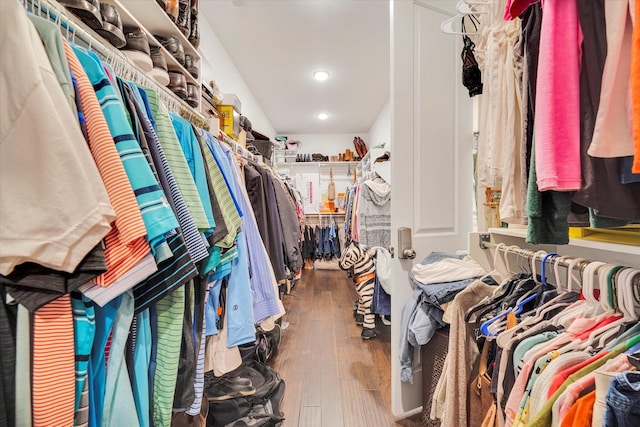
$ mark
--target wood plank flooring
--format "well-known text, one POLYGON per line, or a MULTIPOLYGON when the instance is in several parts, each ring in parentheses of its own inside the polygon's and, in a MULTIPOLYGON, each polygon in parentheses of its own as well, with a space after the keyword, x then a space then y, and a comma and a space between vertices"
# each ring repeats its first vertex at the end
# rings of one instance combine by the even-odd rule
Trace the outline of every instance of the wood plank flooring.
POLYGON ((370 340, 362 340, 360 336, 361 328, 354 323, 351 309, 356 296, 353 285, 344 272, 332 270, 304 270, 302 278, 289 295, 284 295, 283 302, 287 313, 284 320, 290 324, 283 333, 281 343, 277 354, 270 363, 286 382, 286 390, 283 406, 285 417, 284 427, 387 427, 391 426, 414 427, 423 425, 419 417, 394 423, 390 408, 390 328, 378 321, 377 330, 378 336, 370 340))

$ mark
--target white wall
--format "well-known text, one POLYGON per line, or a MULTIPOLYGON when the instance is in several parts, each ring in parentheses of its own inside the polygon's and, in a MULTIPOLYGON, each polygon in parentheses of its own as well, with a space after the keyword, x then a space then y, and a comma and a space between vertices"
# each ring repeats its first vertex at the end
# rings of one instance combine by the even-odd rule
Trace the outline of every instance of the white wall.
POLYGON ((247 85, 227 52, 204 15, 200 14, 198 18, 201 40, 199 49, 202 57, 201 72, 201 79, 208 83, 213 79, 218 82, 223 93, 235 93, 241 101, 242 114, 251 120, 252 128, 274 140, 276 132, 272 124, 247 85))
POLYGON ((380 145, 384 143, 385 150, 390 150, 391 146, 391 103, 389 98, 380 112, 376 120, 369 131, 368 137, 365 141, 368 147, 371 148, 380 145))
POLYGON ((327 156, 334 156, 344 152, 348 148, 355 152, 353 142, 354 136, 359 136, 364 139, 368 147, 370 144, 366 141, 367 135, 365 134, 357 135, 359 134, 291 134, 287 136, 289 141, 295 140, 302 141, 298 151, 305 154, 320 153, 327 156))

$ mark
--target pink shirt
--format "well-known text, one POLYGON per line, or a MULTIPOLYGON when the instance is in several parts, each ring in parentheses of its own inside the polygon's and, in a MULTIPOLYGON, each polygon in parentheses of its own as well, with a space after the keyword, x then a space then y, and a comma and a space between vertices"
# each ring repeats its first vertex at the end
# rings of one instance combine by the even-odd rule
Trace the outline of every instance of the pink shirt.
POLYGON ((554 190, 559 191, 569 191, 581 189, 580 132, 580 70, 582 34, 579 22, 576 0, 543 1, 543 15, 541 25, 537 86, 534 135, 537 182, 540 191, 554 190))

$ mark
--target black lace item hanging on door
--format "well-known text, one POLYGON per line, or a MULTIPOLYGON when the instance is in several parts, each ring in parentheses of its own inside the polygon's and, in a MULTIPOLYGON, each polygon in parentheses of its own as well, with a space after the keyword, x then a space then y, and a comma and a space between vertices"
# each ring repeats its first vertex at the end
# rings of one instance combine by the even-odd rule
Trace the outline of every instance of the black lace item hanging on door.
MULTIPOLYGON (((474 54, 475 45, 468 35, 463 34, 463 48, 461 56, 462 60, 462 83, 468 90, 470 97, 481 94, 483 90, 483 86, 481 76, 481 72, 474 54)), ((465 22, 465 18, 469 17, 476 30, 478 22, 476 18, 472 15, 467 15, 462 18, 461 28, 463 33, 466 33, 465 22)))

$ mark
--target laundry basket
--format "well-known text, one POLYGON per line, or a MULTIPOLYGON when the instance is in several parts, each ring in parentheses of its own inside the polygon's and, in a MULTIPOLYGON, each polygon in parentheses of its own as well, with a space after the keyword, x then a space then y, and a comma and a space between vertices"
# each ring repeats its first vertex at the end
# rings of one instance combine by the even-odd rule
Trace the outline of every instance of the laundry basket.
POLYGON ((431 340, 420 348, 422 368, 422 395, 423 407, 422 411, 423 419, 422 427, 440 427, 440 420, 431 420, 430 415, 432 404, 432 399, 439 379, 441 375, 448 350, 449 332, 449 327, 445 327, 437 330, 431 340))

